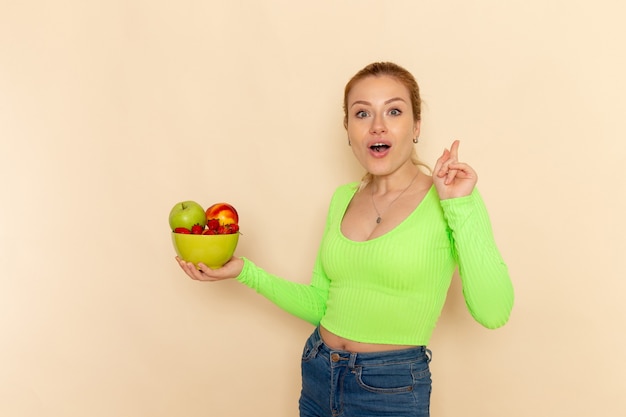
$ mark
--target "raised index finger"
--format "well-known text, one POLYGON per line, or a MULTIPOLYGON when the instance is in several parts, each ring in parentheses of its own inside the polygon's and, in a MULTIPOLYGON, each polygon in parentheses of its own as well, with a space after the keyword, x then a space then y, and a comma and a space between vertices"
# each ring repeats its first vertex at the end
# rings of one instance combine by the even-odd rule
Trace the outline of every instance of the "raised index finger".
POLYGON ((452 144, 450 151, 451 157, 453 159, 456 161, 458 161, 458 149, 460 141, 459 140, 455 140, 452 144))

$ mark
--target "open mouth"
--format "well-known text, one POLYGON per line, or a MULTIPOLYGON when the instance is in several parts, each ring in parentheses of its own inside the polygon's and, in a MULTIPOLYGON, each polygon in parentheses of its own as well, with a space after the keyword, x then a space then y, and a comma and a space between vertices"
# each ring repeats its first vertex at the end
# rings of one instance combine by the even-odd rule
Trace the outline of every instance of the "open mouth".
POLYGON ((386 144, 380 143, 376 143, 369 147, 375 152, 382 152, 390 148, 390 146, 386 144))

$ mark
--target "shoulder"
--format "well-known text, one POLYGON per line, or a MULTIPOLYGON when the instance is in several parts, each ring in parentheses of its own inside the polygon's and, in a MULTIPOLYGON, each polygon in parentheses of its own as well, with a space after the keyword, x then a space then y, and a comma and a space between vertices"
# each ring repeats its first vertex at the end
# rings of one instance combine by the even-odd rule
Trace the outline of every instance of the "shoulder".
POLYGON ((359 182, 352 182, 344 184, 337 187, 334 191, 332 196, 331 203, 336 203, 340 201, 350 200, 358 190, 359 186, 359 182))
POLYGON ((355 181, 356 182, 352 182, 340 185, 335 189, 334 194, 335 195, 340 194, 353 194, 358 190, 359 186, 360 183, 355 181))
POLYGON ((352 183, 343 184, 337 187, 334 191, 331 198, 329 208, 329 212, 339 212, 343 213, 354 195, 358 190, 359 182, 350 182, 352 183))

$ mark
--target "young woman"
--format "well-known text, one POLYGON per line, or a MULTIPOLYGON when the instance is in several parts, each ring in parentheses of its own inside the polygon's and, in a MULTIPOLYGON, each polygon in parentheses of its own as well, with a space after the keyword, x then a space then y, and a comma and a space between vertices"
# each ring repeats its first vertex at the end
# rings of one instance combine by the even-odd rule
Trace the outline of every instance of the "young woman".
POLYGON ((431 381, 429 366, 431 353, 426 347, 442 309, 454 270, 459 268, 466 304, 474 319, 490 329, 506 324, 513 304, 513 288, 505 265, 495 243, 486 209, 476 188, 477 174, 468 164, 459 161, 457 140, 439 157, 431 174, 420 168, 414 145, 418 142, 421 119, 421 101, 417 82, 408 71, 393 63, 372 63, 355 75, 346 85, 344 99, 344 123, 348 136, 347 143, 367 173, 361 181, 338 187, 331 200, 324 233, 310 284, 295 283, 267 273, 245 258, 234 257, 222 268, 215 270, 177 260, 185 273, 195 280, 212 281, 233 278, 254 289, 284 309, 316 326, 303 351, 300 415, 304 417, 341 415, 345 417, 392 416, 429 416, 431 381))

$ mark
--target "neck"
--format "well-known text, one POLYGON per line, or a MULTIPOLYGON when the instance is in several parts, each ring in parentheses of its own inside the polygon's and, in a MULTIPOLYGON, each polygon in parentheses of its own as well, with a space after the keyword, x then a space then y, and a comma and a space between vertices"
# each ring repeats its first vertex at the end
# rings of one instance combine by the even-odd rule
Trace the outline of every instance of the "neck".
POLYGON ((386 209, 382 213, 378 208, 376 204, 374 192, 374 188, 376 184, 372 184, 371 193, 371 200, 374 210, 376 213, 376 224, 382 223, 384 214, 391 206, 395 202, 412 186, 420 171, 417 169, 410 181, 405 187, 393 192, 397 195, 394 197, 390 196, 391 192, 387 187, 387 191, 380 193, 381 184, 384 184, 384 182, 378 181, 379 195, 382 199, 391 200, 388 204, 386 209))
POLYGON ((420 172, 418 166, 412 166, 411 169, 405 169, 400 172, 398 170, 392 174, 381 176, 373 176, 370 185, 372 193, 378 196, 382 196, 387 194, 391 194, 404 191, 409 185, 413 183, 420 172))

